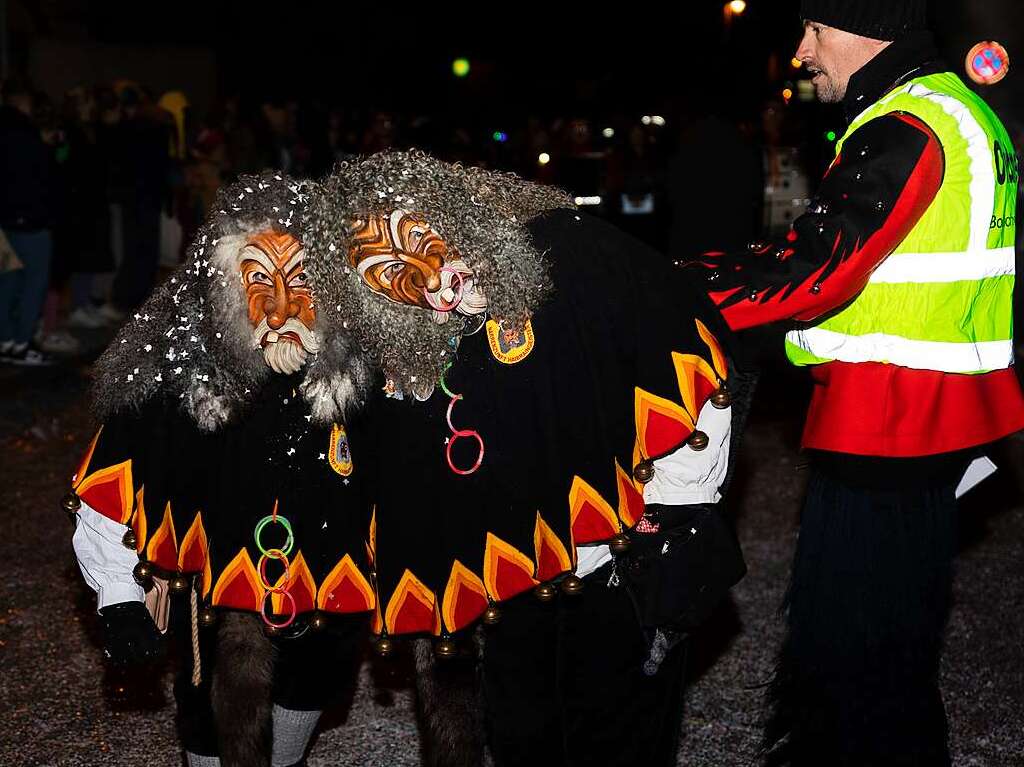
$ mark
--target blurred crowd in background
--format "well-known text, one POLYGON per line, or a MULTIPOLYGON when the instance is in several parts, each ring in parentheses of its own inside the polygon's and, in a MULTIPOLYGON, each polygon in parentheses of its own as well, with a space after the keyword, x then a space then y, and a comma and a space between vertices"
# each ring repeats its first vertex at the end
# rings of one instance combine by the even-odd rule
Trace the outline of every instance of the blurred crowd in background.
MULTIPOLYGON (((740 247, 760 235, 784 230, 806 205, 818 177, 830 160, 836 136, 817 111, 790 108, 791 92, 739 115, 728 102, 705 98, 672 114, 528 115, 498 131, 460 124, 446 115, 355 109, 281 95, 260 100, 226 97, 202 115, 193 112, 186 92, 156 93, 133 81, 72 88, 58 102, 35 90, 24 80, 13 78, 3 82, 0 115, 0 362, 39 366, 82 351, 73 330, 117 325, 146 299, 164 271, 180 263, 187 244, 214 203, 217 188, 240 174, 275 168, 297 177, 317 178, 348 157, 394 148, 421 148, 447 159, 505 170, 567 189, 587 212, 602 216, 676 260, 710 249, 740 247)), ((1009 120, 1019 144, 1024 132, 1009 120)))

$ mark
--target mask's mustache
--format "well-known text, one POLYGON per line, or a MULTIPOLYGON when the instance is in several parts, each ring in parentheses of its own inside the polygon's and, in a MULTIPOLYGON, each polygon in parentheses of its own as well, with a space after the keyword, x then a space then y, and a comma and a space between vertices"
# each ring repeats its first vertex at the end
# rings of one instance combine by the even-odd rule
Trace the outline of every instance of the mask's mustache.
POLYGON ((297 372, 305 363, 309 353, 301 346, 294 343, 270 343, 263 350, 264 357, 269 367, 277 373, 287 375, 297 372))
POLYGON ((317 353, 321 347, 315 333, 295 317, 288 318, 281 328, 274 331, 270 329, 265 316, 253 332, 254 349, 262 347, 264 338, 272 332, 276 333, 277 337, 268 338, 267 349, 277 344, 277 338, 291 332, 299 338, 302 348, 309 353, 317 353))

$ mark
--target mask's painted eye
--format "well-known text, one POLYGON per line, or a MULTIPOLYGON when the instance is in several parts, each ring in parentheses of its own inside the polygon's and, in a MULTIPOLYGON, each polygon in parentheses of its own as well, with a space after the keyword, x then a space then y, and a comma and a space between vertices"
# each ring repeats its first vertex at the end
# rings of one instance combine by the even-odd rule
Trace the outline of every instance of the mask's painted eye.
POLYGON ((408 236, 409 245, 410 249, 415 250, 417 249, 425 234, 425 231, 420 229, 413 229, 408 236))
POLYGON ((380 280, 382 284, 390 285, 392 280, 405 268, 405 264, 402 262, 393 262, 380 272, 380 280))
POLYGON ((248 284, 255 284, 268 285, 273 283, 269 275, 262 271, 258 270, 255 270, 249 273, 248 280, 248 284))
POLYGON ((289 279, 288 286, 292 288, 297 288, 306 287, 308 283, 308 278, 305 272, 301 272, 289 279))

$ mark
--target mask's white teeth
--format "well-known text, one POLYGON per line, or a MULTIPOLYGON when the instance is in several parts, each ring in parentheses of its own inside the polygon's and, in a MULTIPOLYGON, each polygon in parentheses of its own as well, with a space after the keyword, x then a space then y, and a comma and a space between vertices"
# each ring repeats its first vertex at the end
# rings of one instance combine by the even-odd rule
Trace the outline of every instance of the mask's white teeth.
POLYGON ((268 343, 278 343, 280 336, 276 331, 270 331, 266 337, 268 343))

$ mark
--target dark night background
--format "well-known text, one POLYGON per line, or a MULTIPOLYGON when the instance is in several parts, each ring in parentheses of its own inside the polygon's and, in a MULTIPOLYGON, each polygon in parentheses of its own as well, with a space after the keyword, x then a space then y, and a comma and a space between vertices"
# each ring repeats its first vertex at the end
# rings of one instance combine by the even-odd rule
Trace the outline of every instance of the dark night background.
MULTIPOLYGON (((39 335, 58 364, 33 368, 0 365, 0 711, 0 765, 180 765, 167 668, 151 676, 117 674, 101 662, 94 595, 83 582, 70 547, 71 527, 58 507, 74 465, 95 429, 86 403, 92 363, 132 307, 117 304, 113 281, 129 251, 153 260, 147 291, 170 271, 222 185, 239 173, 272 167, 315 177, 354 153, 417 145, 445 157, 513 171, 601 201, 589 209, 674 257, 745 242, 786 227, 810 197, 844 127, 838 109, 799 99, 801 71, 789 63, 801 34, 798 0, 753 0, 727 24, 722 1, 523 4, 497 0, 485 4, 108 0, 0 0, 0 78, 25 78, 36 92, 32 117, 54 158, 54 228, 65 235, 55 250, 39 335), (180 91, 190 105, 180 125, 155 104, 168 91, 180 91), (471 62, 467 78, 455 78, 451 63, 462 56, 471 62), (145 217, 153 224, 145 238, 124 223, 145 217), (90 241, 82 220, 103 220, 90 241), (132 156, 117 136, 135 137, 132 156)), ((752 764, 760 732, 761 698, 782 634, 778 615, 793 553, 806 471, 798 446, 808 387, 805 374, 784 364, 779 330, 748 336, 765 367, 729 501, 750 572, 693 643, 679 763, 699 767, 739 767, 752 764)), ((1024 766, 1024 577, 1024 433, 994 448, 999 471, 961 503, 961 547, 942 672, 955 767, 1024 766)), ((366 659, 351 707, 329 712, 308 761, 312 767, 355 764, 408 767, 421 764, 407 654, 392 663, 366 659)), ((1003 82, 980 90, 1024 147, 1024 1, 932 0, 933 29, 952 70, 964 77, 964 56, 974 43, 993 38, 1007 47, 1016 67, 1003 82)))

